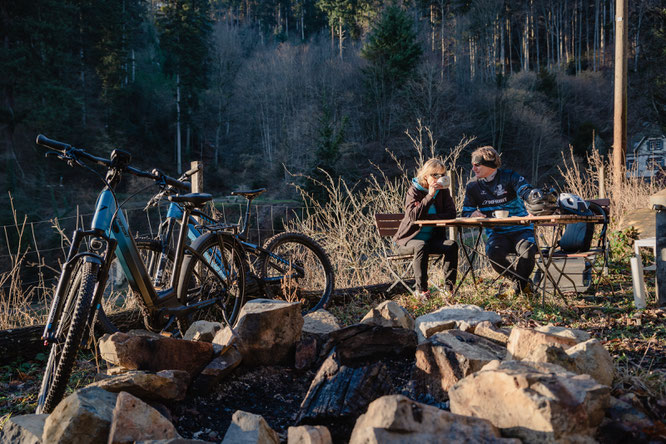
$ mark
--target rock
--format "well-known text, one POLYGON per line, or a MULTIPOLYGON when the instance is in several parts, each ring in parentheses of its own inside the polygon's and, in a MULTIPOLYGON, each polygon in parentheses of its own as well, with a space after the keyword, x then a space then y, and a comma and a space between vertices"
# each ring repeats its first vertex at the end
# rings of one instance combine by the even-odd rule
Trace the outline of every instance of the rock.
POLYGON ((473 333, 478 336, 480 336, 505 346, 508 342, 510 330, 497 327, 492 323, 488 321, 484 321, 477 324, 472 332, 473 333))
POLYGON ((303 333, 307 333, 322 336, 332 332, 341 328, 340 324, 333 314, 324 309, 320 309, 314 312, 306 314, 303 318, 304 322, 302 329, 303 333))
POLYGON ((581 374, 587 374, 591 376, 600 383, 608 386, 612 385, 615 371, 612 358, 609 353, 601 343, 595 339, 591 339, 574 346, 566 350, 567 355, 573 359, 575 366, 575 372, 581 374))
POLYGON ((222 442, 224 444, 279 444, 280 440, 276 432, 270 428, 262 416, 238 410, 233 414, 231 423, 226 433, 222 442))
POLYGON ((193 390, 199 393, 205 392, 211 389, 232 372, 242 361, 242 357, 240 353, 236 348, 232 346, 222 355, 217 357, 205 367, 195 380, 193 386, 193 390))
POLYGON ((575 375, 554 364, 519 361, 493 361, 481 370, 459 381, 449 391, 451 412, 486 419, 501 430, 503 436, 520 438, 526 443, 589 442, 603 418, 610 401, 610 388, 600 384, 587 375, 575 375))
MULTIPOLYGON (((238 338, 238 345, 244 364, 250 366, 280 364, 293 359, 296 343, 300 340, 302 327, 304 322, 301 313, 300 303, 293 303, 264 299, 255 299, 246 303, 241 310, 237 324, 234 330, 238 338)), ((233 332, 228 327, 217 333, 213 342, 220 345, 228 344, 232 338, 233 332)))
POLYGON ((319 341, 315 335, 307 334, 309 335, 304 334, 301 340, 296 346, 295 355, 295 369, 302 370, 310 367, 316 362, 318 355, 319 341))
POLYGON ((583 342, 591 339, 591 335, 588 332, 581 330, 564 327, 555 326, 550 324, 549 325, 536 327, 535 330, 540 332, 565 338, 573 339, 577 343, 583 342))
POLYGON ((424 342, 420 343, 416 351, 416 361, 413 378, 418 389, 423 393, 428 393, 440 402, 448 399, 447 390, 461 379, 479 370, 490 361, 502 359, 507 351, 503 347, 473 334, 457 330, 449 330, 432 336, 424 342))
POLYGON ((145 370, 156 372, 163 370, 185 370, 192 376, 198 374, 213 358, 213 346, 209 343, 162 337, 134 336, 118 332, 111 335, 105 334, 100 340, 99 347, 102 358, 113 365, 117 365, 134 370, 145 370))
POLYGON ((2 425, 0 432, 0 442, 4 443, 21 444, 41 444, 42 435, 46 419, 49 415, 45 414, 28 414, 17 416, 10 416, 2 425))
POLYGON ((104 379, 89 385, 102 388, 110 392, 118 393, 122 391, 127 392, 142 399, 147 399, 161 401, 184 400, 187 391, 190 379, 190 374, 183 370, 163 370, 156 373, 152 373, 134 370, 104 379))
POLYGON ((213 339, 218 331, 222 329, 223 325, 218 322, 213 322, 202 320, 198 320, 190 325, 183 337, 184 340, 189 340, 207 342, 212 342, 213 339))
POLYGON ((75 392, 59 403, 45 421, 42 442, 50 444, 106 444, 113 415, 113 410, 116 404, 117 394, 111 393, 98 387, 86 387, 75 392))
POLYGON ((383 327, 365 324, 356 324, 330 333, 328 341, 323 345, 319 356, 328 356, 334 347, 342 364, 347 365, 366 360, 374 360, 389 356, 393 357, 413 355, 416 347, 416 335, 414 331, 400 328, 383 327))
MULTIPOLYGON (((301 405, 297 419, 297 424, 322 424, 331 421, 339 425, 346 424, 351 426, 356 418, 365 411, 370 402, 380 396, 390 393, 393 386, 385 364, 381 361, 355 367, 344 365, 334 351, 324 362, 315 376, 301 405)), ((335 436, 340 430, 333 429, 332 432, 335 436)))
POLYGON ((419 317, 415 321, 415 329, 418 335, 418 341, 421 342, 434 334, 445 330, 454 329, 462 329, 466 330, 472 328, 481 322, 488 321, 497 326, 501 322, 501 318, 498 314, 484 310, 478 306, 466 304, 457 304, 455 305, 443 307, 435 311, 419 317))
POLYGON ((511 332, 507 346, 507 351, 506 360, 523 360, 535 349, 541 344, 560 347, 566 349, 575 345, 579 342, 576 338, 571 337, 561 334, 555 334, 539 331, 533 329, 520 327, 514 327, 511 332))
POLYGON ((414 329, 414 320, 404 307, 392 301, 384 301, 376 307, 370 310, 360 322, 360 323, 365 324, 376 325, 386 327, 393 327, 409 329, 414 329))
POLYGON ((332 440, 331 435, 327 427, 323 426, 297 426, 297 427, 288 427, 288 439, 287 444, 332 444, 332 440))
POLYGON ((126 392, 119 392, 116 405, 113 411, 113 418, 110 429, 108 443, 111 444, 130 444, 136 441, 148 439, 168 439, 180 437, 172 423, 167 420, 163 415, 153 408, 136 397, 126 392))
POLYGON ((388 395, 375 400, 369 406, 367 412, 359 417, 353 430, 349 444, 364 444, 441 443, 484 443, 488 444, 497 443, 513 443, 520 444, 519 440, 502 438, 496 428, 486 420, 472 417, 457 415, 432 406, 415 402, 402 395, 388 395))
POLYGON ((544 362, 558 365, 568 371, 576 373, 576 366, 574 360, 569 356, 565 350, 558 346, 546 344, 538 344, 534 349, 530 350, 528 355, 523 358, 524 361, 535 362, 544 362))

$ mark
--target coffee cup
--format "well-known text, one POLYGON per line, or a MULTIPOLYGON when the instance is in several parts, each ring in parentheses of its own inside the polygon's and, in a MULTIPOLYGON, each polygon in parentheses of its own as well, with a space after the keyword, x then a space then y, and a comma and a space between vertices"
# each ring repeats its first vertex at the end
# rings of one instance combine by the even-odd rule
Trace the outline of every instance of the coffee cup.
POLYGON ((450 178, 447 176, 442 176, 437 180, 437 184, 438 183, 445 188, 448 188, 450 185, 450 178))
POLYGON ((497 210, 493 211, 493 217, 498 218, 505 218, 509 217, 509 211, 507 210, 497 210))

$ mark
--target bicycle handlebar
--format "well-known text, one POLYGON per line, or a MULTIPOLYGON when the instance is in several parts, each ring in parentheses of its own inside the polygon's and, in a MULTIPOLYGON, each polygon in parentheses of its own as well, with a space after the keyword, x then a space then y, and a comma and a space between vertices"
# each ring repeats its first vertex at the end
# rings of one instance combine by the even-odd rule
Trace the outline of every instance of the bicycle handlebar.
MULTIPOLYGON (((76 148, 69 144, 51 139, 39 133, 36 139, 36 143, 58 152, 63 160, 75 160, 79 157, 89 160, 98 165, 109 167, 113 165, 112 160, 95 156, 82 149, 76 148)), ((173 187, 188 191, 192 188, 189 182, 179 180, 166 175, 156 168, 149 172, 128 165, 124 170, 138 177, 148 178, 155 181, 161 181, 173 187)), ((191 175, 198 170, 194 169, 187 172, 186 174, 192 171, 191 175)))

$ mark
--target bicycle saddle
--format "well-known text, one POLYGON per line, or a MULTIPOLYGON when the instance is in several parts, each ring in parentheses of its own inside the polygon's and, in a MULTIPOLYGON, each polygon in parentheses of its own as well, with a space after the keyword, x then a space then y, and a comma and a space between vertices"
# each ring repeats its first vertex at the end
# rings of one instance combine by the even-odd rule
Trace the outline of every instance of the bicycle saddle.
POLYGON ((175 195, 169 196, 168 199, 169 201, 177 203, 188 203, 196 207, 202 206, 207 202, 212 200, 212 195, 203 193, 188 193, 190 194, 175 195))
POLYGON ((262 188, 258 189, 245 191, 232 191, 230 194, 233 196, 242 196, 248 199, 252 199, 258 196, 267 190, 265 189, 267 188, 262 188))

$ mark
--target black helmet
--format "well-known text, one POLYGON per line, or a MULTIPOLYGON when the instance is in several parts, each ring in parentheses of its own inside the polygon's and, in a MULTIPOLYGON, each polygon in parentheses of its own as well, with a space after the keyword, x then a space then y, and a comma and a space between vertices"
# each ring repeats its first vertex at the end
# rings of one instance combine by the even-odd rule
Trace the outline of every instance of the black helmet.
POLYGON ((558 205, 560 209, 561 213, 569 214, 582 215, 589 215, 591 212, 587 203, 587 202, 577 195, 569 193, 561 193, 558 200, 558 205))
POLYGON ((531 190, 525 202, 525 207, 529 214, 534 216, 545 215, 549 215, 554 213, 558 206, 558 193, 552 188, 543 187, 545 188, 531 190))

